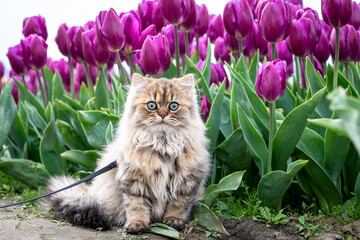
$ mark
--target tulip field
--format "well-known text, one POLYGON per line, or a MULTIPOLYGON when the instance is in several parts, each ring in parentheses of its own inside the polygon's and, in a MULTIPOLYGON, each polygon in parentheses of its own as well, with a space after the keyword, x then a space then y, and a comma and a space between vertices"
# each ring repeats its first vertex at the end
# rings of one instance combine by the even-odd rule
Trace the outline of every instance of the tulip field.
MULTIPOLYGON (((2 175, 23 183, 31 189, 43 188, 51 176, 66 174, 82 178, 92 173, 105 146, 113 140, 117 125, 122 115, 133 73, 156 78, 177 78, 189 73, 195 76, 201 116, 206 126, 212 167, 203 199, 194 209, 193 217, 210 231, 227 233, 217 218, 240 218, 229 210, 230 206, 244 198, 246 190, 254 193, 259 208, 280 214, 285 209, 295 212, 303 205, 310 206, 309 211, 330 215, 343 206, 360 207, 360 4, 350 0, 320 0, 321 12, 303 7, 302 0, 231 0, 226 3, 222 15, 211 14, 205 5, 198 6, 195 0, 141 0, 137 8, 127 13, 114 8, 103 11, 82 26, 67 26, 66 20, 59 26, 55 41, 63 58, 51 59, 47 54, 47 31, 45 19, 41 16, 24 16, 22 32, 24 36, 17 45, 9 46, 7 55, 11 68, 8 75, 4 76, 4 65, 0 63, 1 88, 0 103, 0 171, 2 175), (212 220, 207 219, 206 214, 211 214, 212 220)), ((352 220, 360 219, 358 214, 352 220)))

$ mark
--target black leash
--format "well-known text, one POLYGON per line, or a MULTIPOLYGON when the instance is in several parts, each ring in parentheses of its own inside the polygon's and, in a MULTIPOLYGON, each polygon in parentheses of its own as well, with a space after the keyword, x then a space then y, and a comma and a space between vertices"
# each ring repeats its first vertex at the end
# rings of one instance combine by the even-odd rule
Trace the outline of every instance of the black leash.
POLYGON ((57 190, 53 192, 48 193, 41 196, 23 201, 6 205, 2 206, 0 206, 0 209, 12 206, 18 205, 36 200, 40 199, 65 190, 80 184, 85 182, 106 172, 116 167, 117 165, 116 160, 105 167, 99 170, 72 184, 68 186, 61 189, 57 190))

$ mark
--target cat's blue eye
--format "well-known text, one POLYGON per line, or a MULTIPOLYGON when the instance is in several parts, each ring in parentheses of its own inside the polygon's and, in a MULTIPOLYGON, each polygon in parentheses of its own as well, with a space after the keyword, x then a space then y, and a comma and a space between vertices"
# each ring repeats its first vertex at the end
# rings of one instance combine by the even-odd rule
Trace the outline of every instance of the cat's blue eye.
POLYGON ((150 110, 156 110, 157 108, 157 104, 155 102, 151 101, 147 103, 147 108, 150 110))
POLYGON ((177 110, 179 106, 179 104, 175 102, 173 102, 169 105, 169 109, 173 111, 177 110))

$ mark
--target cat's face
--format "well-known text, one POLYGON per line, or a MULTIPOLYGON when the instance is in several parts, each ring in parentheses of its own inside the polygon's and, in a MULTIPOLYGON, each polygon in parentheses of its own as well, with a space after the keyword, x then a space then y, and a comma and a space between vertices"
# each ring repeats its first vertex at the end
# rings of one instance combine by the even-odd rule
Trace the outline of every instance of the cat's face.
POLYGON ((149 127, 151 126, 163 128, 174 126, 177 127, 186 125, 188 121, 191 121, 192 114, 196 114, 196 101, 194 85, 194 79, 192 75, 187 75, 182 78, 170 80, 166 79, 159 79, 145 78, 138 74, 134 74, 132 81, 132 89, 135 93, 132 103, 130 114, 132 114, 131 119, 135 121, 136 125, 149 127))

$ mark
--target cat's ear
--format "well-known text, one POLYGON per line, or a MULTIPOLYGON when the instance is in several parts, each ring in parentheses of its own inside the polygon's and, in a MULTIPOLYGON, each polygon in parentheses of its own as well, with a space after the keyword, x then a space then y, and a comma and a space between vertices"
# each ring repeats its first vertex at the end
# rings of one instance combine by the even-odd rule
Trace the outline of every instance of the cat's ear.
POLYGON ((193 74, 188 74, 183 77, 178 79, 177 78, 178 83, 183 91, 188 93, 191 92, 191 91, 194 86, 195 79, 194 78, 193 74))
POLYGON ((132 87, 137 91, 135 92, 140 92, 145 89, 145 88, 149 83, 149 79, 146 78, 137 73, 134 73, 132 77, 132 83, 131 81, 132 87))

